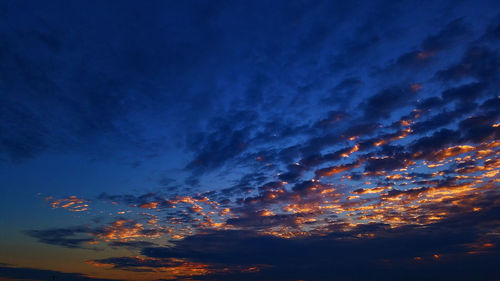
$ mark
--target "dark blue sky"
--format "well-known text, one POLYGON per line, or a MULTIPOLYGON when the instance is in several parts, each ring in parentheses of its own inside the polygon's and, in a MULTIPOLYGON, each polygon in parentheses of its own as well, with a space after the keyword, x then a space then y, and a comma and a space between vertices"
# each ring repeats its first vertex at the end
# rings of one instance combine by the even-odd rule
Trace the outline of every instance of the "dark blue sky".
POLYGON ((500 236, 499 170, 500 126, 500 4, 496 1, 238 1, 48 1, 0 1, 0 228, 0 280, 45 280, 54 274, 63 280, 497 280, 500 236))

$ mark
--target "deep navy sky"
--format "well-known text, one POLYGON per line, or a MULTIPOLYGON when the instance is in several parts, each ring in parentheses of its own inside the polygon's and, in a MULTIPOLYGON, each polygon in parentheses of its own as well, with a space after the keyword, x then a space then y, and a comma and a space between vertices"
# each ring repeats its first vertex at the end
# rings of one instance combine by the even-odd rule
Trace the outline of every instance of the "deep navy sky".
POLYGON ((0 1, 0 280, 91 280, 499 280, 500 206, 499 180, 500 156, 500 2, 493 1, 0 1))

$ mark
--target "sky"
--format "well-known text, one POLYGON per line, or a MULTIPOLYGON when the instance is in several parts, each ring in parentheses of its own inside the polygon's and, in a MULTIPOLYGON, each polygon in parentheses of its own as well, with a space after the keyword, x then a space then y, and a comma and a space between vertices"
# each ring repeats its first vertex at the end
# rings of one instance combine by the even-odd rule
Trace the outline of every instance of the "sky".
POLYGON ((354 280, 500 280, 500 1, 316 1, 285 0, 261 1, 2 1, 0 8, 0 281, 25 280, 92 281, 229 280, 299 281, 354 280))

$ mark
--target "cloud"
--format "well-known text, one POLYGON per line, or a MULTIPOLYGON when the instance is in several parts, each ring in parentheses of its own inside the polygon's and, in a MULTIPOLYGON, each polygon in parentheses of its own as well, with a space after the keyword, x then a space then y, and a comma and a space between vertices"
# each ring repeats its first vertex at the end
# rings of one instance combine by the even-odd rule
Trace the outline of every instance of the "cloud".
POLYGON ((361 189, 357 189, 353 191, 352 192, 352 193, 360 195, 369 194, 379 193, 392 188, 391 186, 385 186, 381 187, 378 187, 365 189, 359 188, 361 189))
MULTIPOLYGON (((206 280, 229 280, 237 278, 241 280, 289 280, 293 278, 308 278, 308 280, 330 280, 332 272, 330 268, 337 268, 335 275, 336 280, 356 280, 368 278, 375 280, 396 280, 403 277, 409 280, 419 280, 423 278, 439 278, 463 280, 479 275, 487 279, 492 278, 499 272, 490 262, 482 263, 499 255, 491 249, 479 255, 471 254, 469 246, 477 241, 478 233, 474 229, 479 226, 484 233, 488 232, 485 222, 490 222, 491 215, 498 211, 494 208, 483 214, 461 213, 445 221, 429 225, 426 229, 405 226, 391 229, 382 224, 374 224, 360 225, 349 231, 333 232, 326 236, 310 236, 306 238, 283 239, 245 231, 219 231, 191 236, 177 242, 171 247, 145 248, 141 253, 152 258, 165 259, 177 258, 200 262, 230 265, 242 265, 261 264, 269 266, 256 273, 246 276, 240 276, 236 273, 216 274, 205 276, 206 280), (457 263, 467 267, 467 271, 456 271, 457 263)), ((498 240, 493 235, 489 239, 498 240)))
POLYGON ((405 168, 411 165, 415 164, 415 163, 407 159, 407 155, 395 155, 390 157, 378 158, 369 158, 366 163, 365 170, 366 172, 389 171, 405 168))
POLYGON ((409 104, 410 101, 415 98, 415 95, 413 94, 407 89, 399 87, 392 87, 387 89, 383 90, 372 96, 362 104, 363 113, 363 117, 367 120, 376 121, 376 120, 389 118, 395 109, 399 109, 409 104))
POLYGON ((21 280, 40 280, 38 281, 50 280, 51 278, 55 278, 62 281, 104 281, 118 281, 121 279, 109 279, 97 278, 91 277, 85 274, 79 273, 68 273, 57 271, 41 269, 22 267, 0 266, 0 277, 21 280))
POLYGON ((453 88, 446 90, 442 93, 442 97, 445 102, 452 100, 458 99, 462 102, 470 102, 474 101, 480 97, 484 92, 485 85, 481 83, 471 83, 469 84, 463 85, 459 87, 453 88))
POLYGON ((154 243, 145 241, 114 241, 110 243, 109 242, 109 246, 117 248, 120 248, 125 247, 123 248, 137 249, 156 246, 154 243))
POLYGON ((140 238, 156 238, 160 237, 164 233, 169 231, 163 228, 147 228, 142 224, 132 220, 123 220, 117 220, 113 222, 107 226, 92 232, 96 237, 103 240, 108 241, 118 240, 124 242, 140 238))
POLYGON ((442 129, 435 132, 430 136, 421 138, 417 140, 410 146, 410 150, 414 153, 418 153, 419 157, 425 157, 425 155, 428 155, 434 151, 439 150, 447 145, 459 143, 460 132, 455 131, 447 129, 442 129))
MULTIPOLYGON (((51 5, 7 18, 0 51, 5 62, 0 68, 0 91, 7 93, 1 97, 0 151, 1 159, 18 162, 55 152, 103 156, 124 153, 131 157, 130 163, 142 163, 135 176, 124 171, 117 176, 146 177, 137 193, 126 191, 135 180, 125 182, 124 192, 110 194, 105 191, 91 201, 76 196, 48 198, 50 206, 73 211, 101 211, 111 218, 93 218, 86 226, 35 230, 25 232, 42 243, 75 249, 96 243, 110 251, 131 252, 130 256, 90 258, 88 264, 106 269, 138 272, 154 279, 205 280, 447 280, 493 279, 499 273, 492 263, 498 259, 498 196, 497 192, 499 124, 497 22, 491 22, 482 36, 485 23, 473 15, 460 17, 464 10, 489 11, 464 5, 451 9, 452 2, 434 5, 380 1, 361 5, 323 1, 228 4, 209 1, 194 5, 187 3, 147 4, 139 8, 124 2, 120 9, 106 5, 90 22, 74 11, 90 9, 87 4, 68 5, 64 13, 55 13, 51 5), (161 156, 161 166, 144 159, 161 156)), ((110 162, 118 169, 121 156, 110 162)))
POLYGON ((321 101, 333 105, 341 105, 345 108, 351 103, 352 99, 358 95, 363 85, 363 81, 359 78, 355 77, 348 77, 341 81, 331 89, 331 94, 321 101))
POLYGON ((493 50, 485 46, 470 46, 459 63, 451 66, 446 69, 438 71, 436 74, 436 78, 446 81, 458 81, 468 77, 478 78, 484 81, 493 82, 498 78, 498 69, 500 65, 500 57, 497 50, 493 50))
POLYGON ((196 152, 194 158, 186 167, 188 170, 192 170, 199 174, 219 167, 224 164, 229 160, 234 158, 247 149, 250 135, 249 131, 255 125, 251 123, 256 117, 257 113, 252 111, 241 111, 235 113, 226 120, 213 120, 219 125, 212 131, 200 134, 188 140, 188 147, 196 152))
POLYGON ((37 239, 41 243, 59 246, 74 249, 78 248, 83 249, 90 249, 89 245, 95 245, 101 242, 108 242, 108 246, 115 247, 135 248, 154 245, 153 243, 144 241, 138 241, 141 239, 155 239, 166 233, 172 232, 167 228, 153 224, 145 225, 132 220, 126 220, 122 219, 111 222, 109 225, 92 228, 87 226, 79 226, 63 228, 57 228, 38 230, 32 230, 24 231, 27 235, 37 239))
POLYGON ((83 227, 72 227, 68 228, 58 228, 43 230, 32 230, 26 231, 26 234, 39 240, 39 242, 54 245, 70 248, 83 248, 83 245, 92 243, 96 240, 92 237, 89 237, 89 228, 83 227))
POLYGON ((484 34, 482 39, 490 41, 495 41, 500 39, 500 19, 499 21, 500 15, 496 17, 495 17, 492 22, 488 25, 487 29, 484 34))
POLYGON ((329 167, 320 169, 316 171, 315 172, 317 178, 328 176, 330 176, 356 168, 361 166, 360 160, 352 163, 329 167))
POLYGON ((452 47, 458 42, 464 39, 470 32, 463 18, 459 18, 450 22, 439 32, 426 38, 422 41, 418 50, 411 51, 403 54, 397 58, 395 65, 389 68, 394 68, 396 65, 399 69, 404 68, 408 68, 412 69, 421 68, 428 66, 432 59, 445 49, 452 47))
POLYGON ((421 46, 424 52, 434 52, 443 50, 443 49, 451 46, 456 43, 466 35, 469 33, 469 29, 463 18, 458 18, 446 24, 444 28, 438 33, 434 35, 429 36, 422 42, 421 46))
POLYGON ((57 199, 52 197, 47 197, 46 200, 51 203, 50 204, 53 209, 60 208, 62 208, 68 210, 72 212, 83 212, 88 210, 88 206, 89 200, 85 199, 79 198, 76 196, 69 196, 71 197, 57 199))

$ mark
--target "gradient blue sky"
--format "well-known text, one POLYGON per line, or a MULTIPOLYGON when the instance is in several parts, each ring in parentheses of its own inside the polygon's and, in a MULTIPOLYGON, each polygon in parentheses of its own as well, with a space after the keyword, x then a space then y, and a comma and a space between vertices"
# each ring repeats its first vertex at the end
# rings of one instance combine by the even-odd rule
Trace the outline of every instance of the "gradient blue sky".
POLYGON ((498 280, 500 231, 499 155, 500 141, 500 5, 498 1, 39 1, 0 1, 0 280, 106 280, 498 280))

